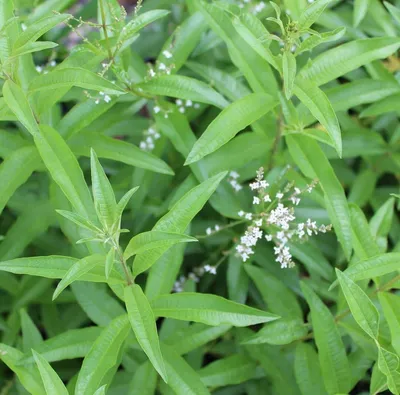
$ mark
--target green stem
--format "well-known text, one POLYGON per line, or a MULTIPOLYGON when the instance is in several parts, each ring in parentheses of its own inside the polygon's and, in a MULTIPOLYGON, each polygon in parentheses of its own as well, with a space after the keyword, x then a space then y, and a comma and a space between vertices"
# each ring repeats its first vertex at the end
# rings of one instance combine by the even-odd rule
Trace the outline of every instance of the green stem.
POLYGON ((104 11, 103 0, 99 1, 101 15, 102 21, 102 27, 104 34, 106 42, 109 59, 112 59, 112 55, 109 43, 109 39, 107 30, 105 13, 104 11))

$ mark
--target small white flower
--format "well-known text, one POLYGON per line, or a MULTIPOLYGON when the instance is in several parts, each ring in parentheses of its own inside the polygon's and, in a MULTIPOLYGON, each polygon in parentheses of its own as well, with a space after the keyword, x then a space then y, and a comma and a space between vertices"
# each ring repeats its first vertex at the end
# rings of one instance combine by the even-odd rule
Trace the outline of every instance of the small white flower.
POLYGON ((146 142, 142 141, 141 140, 139 147, 143 150, 144 150, 148 147, 147 146, 146 142))
POLYGON ((263 198, 264 202, 271 202, 271 198, 270 198, 269 194, 265 195, 263 198))
POLYGON ((168 59, 172 58, 172 56, 171 52, 167 51, 169 50, 165 50, 161 53, 168 59))
POLYGON ((266 240, 270 242, 271 240, 272 242, 272 235, 266 234, 265 237, 266 240))
POLYGON ((57 66, 56 65, 56 61, 54 60, 53 60, 50 62, 50 66, 53 67, 57 66))
POLYGON ((259 198, 255 196, 254 198, 253 196, 253 204, 256 205, 260 204, 260 198, 259 198))
POLYGON ((183 103, 184 102, 180 99, 178 99, 175 101, 178 106, 181 106, 183 103))
POLYGON ((199 109, 200 108, 200 104, 199 103, 195 103, 194 106, 195 109, 199 109))
POLYGON ((239 178, 239 174, 235 171, 231 171, 229 174, 229 176, 235 179, 239 178))
POLYGON ((260 186, 259 182, 252 182, 254 183, 250 183, 249 185, 251 189, 252 190, 256 190, 260 188, 260 186))
POLYGON ((37 65, 35 68, 37 72, 41 73, 43 70, 42 66, 37 65))
POLYGON ((156 76, 156 75, 155 71, 151 68, 149 70, 149 74, 151 78, 152 76, 152 78, 156 76))
POLYGON ((193 104, 191 100, 186 100, 186 107, 191 107, 193 104))
POLYGON ((100 103, 100 100, 98 99, 96 99, 95 102, 96 105, 100 103))
POLYGON ((280 192, 279 191, 276 195, 276 198, 280 200, 281 199, 283 198, 284 194, 280 192))
POLYGON ((161 110, 162 109, 158 106, 155 106, 153 109, 154 113, 156 114, 160 112, 161 110))
POLYGON ((185 113, 185 108, 183 107, 179 107, 179 112, 181 113, 185 113))
POLYGON ((106 94, 102 91, 100 91, 99 94, 100 96, 104 96, 106 94))
POLYGON ((301 190, 299 188, 295 187, 294 190, 294 191, 296 195, 301 193, 301 190))
POLYGON ((209 265, 205 265, 204 267, 204 271, 209 273, 212 274, 216 275, 216 267, 214 266, 209 265))
POLYGON ((244 210, 243 212, 242 210, 238 212, 238 216, 241 217, 243 217, 245 215, 244 210))
POLYGON ((21 23, 22 32, 23 30, 24 32, 27 28, 27 26, 23 23, 21 23))
POLYGON ((167 67, 166 66, 164 63, 160 63, 158 66, 158 69, 161 70, 166 70, 167 67))
POLYGON ((245 219, 250 220, 252 220, 252 213, 246 213, 245 215, 245 219))
POLYGON ((214 231, 219 231, 220 230, 220 226, 219 225, 215 225, 214 229, 216 230, 214 231))
POLYGON ((213 234, 212 233, 212 230, 209 226, 206 230, 206 234, 209 235, 213 234))
POLYGON ((109 103, 111 101, 111 97, 109 95, 105 95, 104 97, 104 101, 107 103, 109 103))
POLYGON ((261 227, 262 225, 262 219, 258 219, 260 220, 257 220, 254 222, 256 226, 261 227))

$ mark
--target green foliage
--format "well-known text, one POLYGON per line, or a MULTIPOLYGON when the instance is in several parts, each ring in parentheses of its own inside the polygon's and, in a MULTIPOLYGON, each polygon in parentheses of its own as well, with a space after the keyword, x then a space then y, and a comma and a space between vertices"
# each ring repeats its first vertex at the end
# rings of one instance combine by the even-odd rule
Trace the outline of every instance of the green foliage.
POLYGON ((262 0, 229 0, 125 1, 111 0, 0 0, 0 390, 0 394, 150 395, 189 394, 400 394, 400 225, 399 221, 400 139, 399 109, 400 87, 400 1, 262 0))

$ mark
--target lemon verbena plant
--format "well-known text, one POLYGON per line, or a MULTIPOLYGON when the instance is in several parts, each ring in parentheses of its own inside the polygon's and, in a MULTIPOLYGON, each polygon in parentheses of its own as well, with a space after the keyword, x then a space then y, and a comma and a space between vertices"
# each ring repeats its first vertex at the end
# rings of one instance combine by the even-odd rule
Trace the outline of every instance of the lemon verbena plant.
POLYGON ((371 0, 282 0, 274 2, 255 0, 136 0, 0 0, 0 308, 0 395, 73 395, 299 394, 303 395, 400 393, 400 227, 399 223, 400 135, 399 113, 400 91, 400 2, 371 0))

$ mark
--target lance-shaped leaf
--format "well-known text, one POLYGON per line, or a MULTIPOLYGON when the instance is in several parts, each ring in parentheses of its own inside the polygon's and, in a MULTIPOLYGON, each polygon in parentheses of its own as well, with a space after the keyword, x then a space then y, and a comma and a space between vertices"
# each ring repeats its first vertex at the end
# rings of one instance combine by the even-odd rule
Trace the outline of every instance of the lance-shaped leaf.
POLYGON ((110 277, 111 271, 112 271, 115 259, 115 255, 116 251, 115 248, 112 247, 107 254, 105 261, 105 275, 107 279, 110 277))
POLYGON ((367 13, 369 5, 369 0, 355 0, 354 4, 353 19, 353 26, 356 27, 361 23, 367 13))
POLYGON ((301 283, 302 290, 307 302, 310 307, 315 340, 317 345, 320 365, 326 389, 330 393, 347 393, 350 389, 350 368, 344 345, 341 338, 333 317, 328 308, 307 284, 301 283))
POLYGON ((68 14, 57 14, 45 17, 39 20, 27 27, 27 29, 20 34, 14 45, 14 49, 21 47, 31 42, 35 41, 48 31, 54 27, 72 17, 68 14))
POLYGON ((299 77, 296 80, 294 88, 294 92, 305 106, 309 109, 312 114, 326 129, 330 137, 339 156, 341 157, 342 153, 342 142, 340 126, 338 120, 330 102, 324 92, 315 84, 313 82, 299 77))
MULTIPOLYGON (((226 172, 224 172, 212 177, 192 189, 188 192, 173 206, 171 210, 160 219, 153 228, 154 231, 170 232, 177 233, 183 233, 194 217, 202 208, 218 186, 222 179, 226 176, 226 172)), ((169 247, 161 247, 136 256, 133 267, 133 273, 136 275, 144 271, 153 265, 169 247)))
MULTIPOLYGON (((19 258, 7 261, 0 262, 0 271, 4 271, 16 274, 27 274, 33 276, 37 276, 58 279, 62 279, 72 268, 78 260, 74 258, 62 256, 44 256, 42 257, 33 257, 19 258)), ((100 267, 93 267, 89 272, 84 274, 80 277, 81 281, 100 282, 107 282, 107 281, 104 275, 104 268, 100 267)), ((109 281, 112 283, 124 283, 123 279, 119 273, 115 271, 112 271, 109 281)))
POLYGON ((318 179, 324 192, 326 208, 333 225, 338 238, 347 257, 349 258, 352 250, 352 238, 350 218, 347 201, 342 186, 336 176, 328 160, 316 141, 306 136, 287 136, 286 140, 288 144, 291 155, 304 174, 310 177, 318 179))
POLYGON ((151 95, 159 95, 195 101, 197 102, 211 104, 221 108, 227 107, 228 103, 221 95, 208 85, 198 80, 189 77, 178 75, 164 75, 136 85, 134 88, 151 95))
POLYGON ((18 148, 10 154, 0 165, 0 215, 8 201, 17 189, 26 182, 31 175, 41 164, 41 160, 36 148, 32 146, 18 148))
POLYGON ((126 306, 128 313, 129 320, 138 342, 154 367, 166 383, 168 380, 163 358, 161 353, 155 318, 148 300, 139 285, 135 284, 125 288, 124 294, 126 306))
POLYGON ((47 90, 54 90, 62 88, 69 88, 76 86, 81 88, 99 91, 109 94, 120 95, 125 93, 121 88, 95 73, 84 68, 72 67, 70 68, 66 67, 64 68, 59 68, 46 74, 43 74, 34 79, 30 84, 29 89, 31 92, 47 90))
POLYGON ((51 49, 57 46, 58 46, 58 44, 53 42, 43 41, 39 41, 41 42, 36 42, 28 43, 24 46, 20 47, 12 52, 11 57, 15 57, 30 53, 41 51, 48 49, 51 49))
POLYGON ((384 1, 384 4, 385 6, 396 21, 400 24, 400 10, 399 8, 394 6, 390 3, 386 1, 384 1))
POLYGON ((123 42, 128 40, 135 36, 139 31, 149 24, 169 14, 170 12, 166 10, 152 10, 136 16, 129 22, 126 25, 121 31, 118 40, 119 42, 123 42))
POLYGON ((168 377, 168 384, 173 390, 176 395, 210 395, 210 393, 202 382, 198 374, 185 360, 185 359, 178 355, 172 347, 162 344, 161 347, 165 362, 165 365, 168 377))
POLYGON ((93 232, 96 234, 101 231, 101 229, 95 226, 95 225, 85 218, 76 213, 64 210, 56 210, 57 213, 61 215, 65 218, 71 221, 77 225, 93 232))
POLYGON ((238 100, 231 104, 226 108, 214 119, 194 145, 186 160, 185 165, 190 164, 199 160, 205 156, 215 151, 229 141, 241 130, 263 116, 278 104, 278 100, 269 95, 262 93, 254 93, 238 100))
POLYGON ((39 370, 45 389, 47 395, 58 394, 63 395, 67 395, 69 394, 64 384, 60 378, 45 358, 38 353, 33 349, 32 352, 39 370))
POLYGON ((26 96, 21 87, 9 79, 4 83, 3 92, 4 98, 8 106, 17 118, 30 133, 34 136, 39 133, 39 128, 31 107, 28 101, 26 96))
POLYGON ((392 252, 394 253, 389 253, 378 255, 362 261, 360 261, 346 269, 344 273, 351 279, 354 281, 358 281, 366 279, 371 279, 377 277, 400 270, 400 253, 392 252))
POLYGON ((100 163, 94 150, 92 148, 91 153, 91 168, 92 188, 94 203, 97 215, 104 228, 110 230, 116 222, 116 202, 114 192, 110 183, 100 163))
POLYGON ((142 253, 149 250, 160 248, 168 248, 178 243, 192 242, 196 242, 198 240, 196 238, 182 234, 166 232, 156 231, 152 231, 144 232, 137 235, 132 238, 129 243, 124 252, 125 259, 129 259, 133 255, 142 253))
POLYGON ((226 299, 216 295, 184 292, 170 295, 162 295, 153 300, 151 304, 155 315, 181 320, 198 322, 214 326, 222 324, 229 324, 240 327, 252 325, 272 321, 280 318, 273 314, 241 304, 226 299))
POLYGON ((242 342, 244 344, 261 344, 266 343, 274 345, 281 345, 288 344, 303 337, 307 335, 308 331, 307 327, 302 320, 295 318, 288 318, 284 319, 281 319, 266 325, 256 334, 247 339, 242 342))
POLYGON ((321 374, 321 371, 317 353, 311 344, 307 343, 298 343, 295 353, 294 369, 296 380, 302 395, 317 394, 326 395, 326 392, 321 374))
POLYGON ((313 60, 310 65, 301 70, 300 76, 312 82, 317 85, 322 85, 366 64, 378 59, 385 58, 395 52, 400 46, 400 38, 392 37, 380 37, 376 38, 371 38, 352 41, 330 50, 324 52, 313 60))
POLYGON ((318 0, 309 4, 307 8, 303 11, 299 18, 298 22, 298 26, 299 30, 305 30, 309 28, 313 23, 317 21, 319 17, 322 13, 327 5, 332 1, 330 0, 318 0))
POLYGON ((394 349, 399 356, 400 354, 400 316, 398 313, 400 310, 400 295, 388 292, 379 292, 378 295, 379 301, 383 309, 384 315, 388 324, 390 330, 391 336, 391 343, 394 349))
POLYGON ((19 313, 20 315, 21 321, 22 339, 23 349, 25 353, 30 351, 31 348, 35 348, 40 345, 43 341, 42 335, 29 315, 26 311, 26 309, 21 309, 19 313))
POLYGON ((282 70, 284 82, 284 89, 286 98, 289 100, 292 94, 292 90, 293 90, 296 73, 296 59, 294 55, 289 51, 285 51, 282 56, 282 70))
POLYGON ((39 134, 35 135, 35 143, 44 162, 53 179, 59 186, 78 214, 90 220, 94 220, 95 216, 92 199, 81 169, 77 160, 66 143, 56 130, 46 125, 41 125, 39 134))
POLYGON ((84 258, 78 261, 70 268, 62 279, 57 286, 56 290, 54 292, 53 297, 54 301, 66 287, 75 281, 79 280, 82 276, 90 271, 97 266, 104 264, 105 257, 101 255, 96 254, 84 258))
POLYGON ((354 318, 359 325, 368 335, 374 339, 378 339, 379 329, 379 315, 378 311, 372 302, 362 289, 343 273, 340 270, 336 269, 336 273, 341 287, 352 314, 354 318))
POLYGON ((393 394, 398 395, 400 394, 400 372, 398 371, 399 363, 399 358, 396 354, 392 353, 381 347, 378 347, 378 366, 381 371, 387 378, 387 385, 389 389, 393 394))
POLYGON ((129 332, 129 321, 127 315, 123 315, 114 319, 102 332, 93 345, 91 349, 83 361, 82 366, 77 379, 75 393, 77 395, 84 395, 94 393, 101 385, 104 378, 111 369, 116 365, 121 348, 129 332))
MULTIPOLYGON (((84 328, 76 329, 66 331, 48 339, 35 346, 35 350, 44 358, 49 362, 59 361, 69 359, 82 358, 86 356, 95 341, 100 334, 102 330, 100 327, 88 327, 84 328)), ((30 364, 34 363, 34 356, 26 356, 17 363, 20 365, 30 364)))

